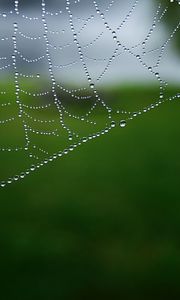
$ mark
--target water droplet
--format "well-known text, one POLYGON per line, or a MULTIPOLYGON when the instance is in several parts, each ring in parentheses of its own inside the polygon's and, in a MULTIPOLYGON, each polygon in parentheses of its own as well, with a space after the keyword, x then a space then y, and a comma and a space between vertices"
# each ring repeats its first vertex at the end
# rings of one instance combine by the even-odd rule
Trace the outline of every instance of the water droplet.
POLYGON ((115 128, 116 125, 115 121, 112 121, 111 124, 111 128, 115 128))
POLYGON ((90 85, 90 88, 94 89, 94 84, 92 82, 90 85))
POLYGON ((125 127, 127 123, 126 124, 126 120, 121 120, 120 123, 120 127, 123 128, 125 127))

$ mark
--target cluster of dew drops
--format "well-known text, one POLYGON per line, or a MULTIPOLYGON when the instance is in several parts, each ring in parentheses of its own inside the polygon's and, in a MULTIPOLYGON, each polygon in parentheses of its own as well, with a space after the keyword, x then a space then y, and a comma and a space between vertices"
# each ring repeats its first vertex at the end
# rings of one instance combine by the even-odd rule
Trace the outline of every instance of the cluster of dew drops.
MULTIPOLYGON (((19 118, 21 118, 25 133, 26 145, 24 150, 28 150, 28 146, 30 141, 28 132, 34 130, 28 126, 23 119, 24 107, 29 107, 20 101, 19 91, 35 97, 48 95, 48 91, 41 93, 29 93, 21 89, 19 85, 19 76, 29 78, 39 78, 40 74, 32 75, 27 75, 19 73, 17 69, 17 57, 18 55, 25 61, 29 63, 37 62, 46 57, 48 64, 54 102, 59 113, 61 126, 67 131, 70 140, 72 140, 72 136, 76 134, 70 130, 64 122, 63 113, 68 114, 68 116, 89 122, 87 118, 95 108, 99 101, 106 110, 111 121, 109 126, 97 133, 82 138, 77 142, 71 145, 62 151, 57 152, 50 156, 48 152, 46 152, 42 149, 37 150, 44 152, 48 157, 20 174, 14 176, 6 181, 1 181, 0 186, 4 187, 12 183, 24 178, 41 167, 67 154, 83 144, 89 141, 105 134, 109 132, 116 127, 116 122, 112 118, 112 110, 100 97, 89 72, 83 52, 83 49, 93 44, 93 41, 88 45, 82 46, 78 39, 78 34, 75 30, 71 8, 71 3, 79 4, 82 0, 73 0, 75 1, 66 0, 66 4, 65 9, 68 14, 70 27, 73 37, 73 42, 77 47, 79 58, 88 82, 96 100, 95 104, 91 107, 89 112, 82 118, 71 114, 67 111, 58 98, 56 91, 56 87, 58 87, 65 92, 69 94, 74 98, 80 98, 76 93, 83 90, 83 88, 71 91, 56 83, 55 77, 53 71, 53 67, 60 68, 65 68, 65 65, 53 66, 50 53, 50 47, 52 47, 56 50, 58 48, 50 44, 48 37, 48 33, 55 34, 59 34, 59 32, 49 31, 45 15, 57 16, 63 13, 62 11, 54 12, 50 12, 46 11, 46 4, 45 0, 41 2, 42 10, 41 19, 44 29, 43 37, 46 44, 46 54, 35 59, 26 59, 18 49, 17 40, 17 34, 18 34, 27 39, 37 40, 43 38, 39 36, 31 38, 18 30, 18 24, 14 21, 14 33, 12 37, 13 45, 12 64, 14 72, 15 91, 16 101, 19 111, 19 118)), ((179 28, 180 24, 176 27, 170 36, 160 48, 161 52, 158 58, 155 68, 153 68, 144 62, 143 57, 146 53, 145 47, 148 40, 150 40, 154 30, 168 9, 167 6, 164 10, 159 19, 158 17, 160 13, 161 6, 159 6, 154 18, 152 26, 144 40, 139 44, 129 48, 118 40, 118 34, 125 25, 127 20, 131 17, 139 1, 139 0, 134 1, 134 3, 127 14, 124 19, 118 27, 114 29, 108 23, 105 16, 105 12, 108 12, 115 3, 115 1, 111 1, 103 13, 99 8, 97 1, 92 0, 96 14, 100 17, 105 29, 111 33, 113 42, 116 48, 112 56, 106 58, 107 64, 103 72, 97 79, 97 81, 101 80, 104 75, 108 70, 114 59, 119 55, 119 51, 126 52, 135 58, 145 68, 153 75, 156 77, 159 83, 160 93, 158 101, 136 112, 124 111, 117 110, 115 114, 123 114, 124 118, 119 121, 119 125, 121 128, 125 128, 128 121, 135 119, 134 118, 155 108, 167 101, 176 100, 174 99, 180 98, 180 94, 175 95, 167 99, 164 98, 164 91, 167 85, 167 84, 161 77, 157 70, 166 47, 173 37, 179 28), (142 46, 143 51, 141 55, 132 51, 140 46, 142 46)), ((19 12, 19 0, 14 0, 14 9, 8 13, 20 16, 25 19, 33 21, 38 20, 38 17, 30 17, 19 12)), ((39 110, 52 104, 47 104, 43 106, 34 106, 29 108, 39 110)), ((85 22, 80 31, 85 28, 89 20, 93 19, 95 17, 91 15, 85 22)), ((15 151, 22 150, 22 148, 9 149, 0 149, 2 151, 15 151)), ((56 132, 51 133, 45 132, 35 132, 38 134, 56 135, 56 132)), ((7 18, 8 14, 6 13, 0 13, 0 17, 7 18)), ((15 120, 12 118, 0 122, 0 124, 15 120)), ((8 68, 11 65, 6 65, 0 69, 1 70, 8 68)), ((10 105, 9 102, 0 105, 3 106, 10 105)), ((101 38, 102 32, 94 41, 101 38)), ((69 47, 70 44, 66 44, 64 48, 69 47)), ((67 65, 70 66, 77 62, 74 62, 67 65)), ((85 96, 84 99, 89 99, 89 96, 85 96)), ((66 32, 62 28, 61 33, 66 32)), ((180 0, 176 2, 180 5, 180 0)), ((0 58, 1 61, 6 58, 0 58)), ((5 94, 5 92, 0 92, 1 94, 5 94)), ((176 1, 170 0, 171 3, 176 1)), ((41 120, 37 120, 38 122, 42 122, 41 120)), ((51 121, 44 121, 45 123, 51 121)))

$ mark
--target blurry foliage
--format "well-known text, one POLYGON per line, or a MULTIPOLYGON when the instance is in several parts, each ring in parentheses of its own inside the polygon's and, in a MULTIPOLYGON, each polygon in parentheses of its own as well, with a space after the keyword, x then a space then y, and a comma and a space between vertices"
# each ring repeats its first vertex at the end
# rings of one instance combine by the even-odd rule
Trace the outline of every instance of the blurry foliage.
MULTIPOLYGON (((5 300, 117 300, 151 300, 180 299, 180 220, 179 216, 180 206, 179 172, 180 168, 179 152, 180 148, 179 130, 180 126, 179 109, 179 101, 165 102, 161 107, 137 118, 124 129, 117 127, 113 129, 111 133, 85 144, 71 154, 48 165, 20 183, 9 185, 7 189, 0 190, 0 281, 1 293, 0 299, 5 300)), ((135 89, 127 87, 123 92, 123 96, 143 105, 144 101, 144 95, 153 93, 152 88, 139 87, 135 89)), ((122 88, 117 88, 111 91, 111 100, 116 101, 122 97, 122 88)), ((1 159, 0 172, 9 164, 14 165, 7 152, 6 159, 1 159)), ((20 156, 15 162, 21 165, 24 157, 20 156)), ((174 87, 168 90, 170 95, 176 94, 174 87)))

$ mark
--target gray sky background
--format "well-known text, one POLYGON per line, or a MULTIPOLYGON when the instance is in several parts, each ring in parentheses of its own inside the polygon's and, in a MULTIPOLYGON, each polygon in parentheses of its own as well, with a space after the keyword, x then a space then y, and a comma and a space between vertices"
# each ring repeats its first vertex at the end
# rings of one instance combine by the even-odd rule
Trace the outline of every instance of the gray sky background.
MULTIPOLYGON (((78 39, 82 46, 87 65, 94 82, 95 82, 109 62, 104 60, 111 57, 116 46, 109 32, 106 30, 100 17, 96 15, 92 0, 86 0, 76 4, 72 3, 72 10, 74 18, 74 24, 77 33, 84 24, 86 19, 93 14, 97 16, 78 34, 78 39), (94 40, 96 41, 91 47, 85 47, 94 40), (97 39, 100 34, 101 37, 97 39)), ((47 20, 49 31, 58 31, 60 34, 49 34, 49 42, 59 50, 55 50, 52 46, 50 49, 55 73, 57 78, 62 81, 70 81, 75 83, 84 82, 86 79, 82 67, 80 63, 76 45, 74 45, 69 24, 69 18, 65 8, 66 1, 52 0, 54 1, 47 1, 47 9, 51 12, 62 10, 64 12, 57 16, 47 15, 47 20), (67 68, 61 66, 66 64, 67 68), (69 63, 73 64, 68 67, 69 63), (62 45, 62 49, 59 49, 62 45)), ((139 1, 137 8, 129 20, 118 34, 118 39, 129 47, 142 42, 153 23, 154 10, 153 1, 144 1, 139 1)), ((101 81, 102 84, 126 81, 153 81, 154 79, 134 58, 121 51, 111 65, 101 81)), ((13 34, 13 22, 16 21, 19 25, 19 31, 23 34, 34 37, 43 35, 42 21, 29 21, 19 16, 8 15, 6 18, 0 17, 0 37, 8 36, 10 39, 13 34)), ((172 46, 168 46, 160 67, 161 76, 168 81, 175 82, 179 82, 180 74, 180 59, 172 46)), ((115 1, 115 5, 111 7, 110 11, 106 12, 109 1, 97 1, 102 12, 104 12, 108 22, 112 28, 116 28, 122 21, 131 6, 132 1, 115 1)), ((32 41, 22 37, 22 35, 18 35, 18 49, 26 57, 30 59, 45 54, 45 45, 43 40, 32 41)), ((20 0, 20 15, 36 16, 40 18, 41 10, 41 1, 28 1, 20 0)), ((147 44, 147 50, 151 50, 156 48, 163 44, 168 38, 168 34, 162 24, 156 30, 147 44)), ((25 64, 21 62, 20 69, 28 71, 32 74, 32 70, 43 76, 47 71, 47 65, 42 62, 35 64, 25 64)), ((6 55, 10 59, 12 51, 12 43, 9 41, 0 41, 0 57, 6 55)), ((12 5, 13 1, 0 0, 0 13, 13 9, 12 5)), ((147 54, 145 60, 148 65, 153 65, 158 57, 159 52, 157 51, 147 54)), ((142 46, 133 50, 137 54, 142 54, 142 46)))

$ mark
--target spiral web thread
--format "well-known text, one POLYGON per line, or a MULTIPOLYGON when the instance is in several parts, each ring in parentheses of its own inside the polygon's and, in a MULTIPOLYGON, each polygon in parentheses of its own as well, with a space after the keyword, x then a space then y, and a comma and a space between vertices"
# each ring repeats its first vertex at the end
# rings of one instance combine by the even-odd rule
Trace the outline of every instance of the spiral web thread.
MULTIPOLYGON (((23 178, 43 166, 72 151, 84 143, 108 133, 117 126, 125 127, 128 122, 149 111, 158 107, 166 102, 180 98, 180 94, 176 93, 170 97, 165 97, 167 82, 162 79, 158 70, 164 53, 170 42, 179 31, 180 21, 175 27, 166 40, 157 48, 149 50, 145 47, 151 39, 155 30, 165 17, 169 7, 164 7, 159 3, 150 27, 145 37, 141 42, 130 47, 121 42, 121 31, 127 24, 142 1, 138 0, 133 2, 129 1, 129 11, 117 28, 112 28, 105 16, 111 13, 111 9, 115 6, 120 10, 120 5, 117 0, 111 1, 103 10, 97 1, 90 1, 94 13, 85 18, 76 16, 74 8, 81 4, 81 0, 71 0, 64 1, 62 10, 51 12, 47 10, 47 1, 41 0, 41 16, 34 17, 23 14, 19 9, 19 1, 15 0, 14 9, 6 13, 0 12, 0 22, 8 21, 11 17, 13 21, 13 36, 0 38, 1 43, 9 42, 13 48, 10 58, 0 55, 1 75, 9 70, 9 76, 14 85, 10 93, 7 87, 2 85, 0 94, 1 104, 0 127, 5 128, 10 125, 7 129, 10 135, 13 127, 19 126, 22 132, 22 141, 18 142, 19 146, 9 146, 0 145, 0 150, 7 160, 13 152, 27 158, 23 173, 20 166, 15 170, 10 171, 11 175, 0 182, 0 186, 4 187, 9 184, 23 178), (111 105, 104 100, 96 87, 110 69, 113 63, 123 52, 131 56, 154 77, 159 85, 159 97, 152 103, 136 111, 132 111, 112 109, 111 105), (66 69, 71 70, 75 64, 79 64, 87 82, 86 86, 70 89, 64 82, 60 83, 56 76, 56 72, 66 69), (88 57, 85 51, 100 42, 105 32, 109 32, 112 38, 113 48, 111 56, 103 58, 88 57), (63 45, 54 45, 51 40, 54 35, 61 41, 61 35, 66 33, 66 28, 51 29, 48 22, 49 18, 61 18, 66 13, 69 28, 72 37, 72 41, 63 45), (26 41, 35 43, 39 42, 43 44, 43 54, 35 58, 26 57, 20 48, 19 38, 26 41), (82 45, 80 37, 84 30, 97 18, 104 28, 89 44, 82 45), (71 45, 78 56, 72 62, 73 52, 71 56, 71 61, 65 64, 55 64, 53 58, 53 52, 59 55, 59 62, 63 52, 69 51, 71 45), (26 74, 26 66, 33 66, 41 62, 45 63, 48 80, 43 85, 43 74, 26 74), (42 31, 39 36, 24 34, 22 26, 19 26, 19 20, 33 24, 41 27, 42 31), (104 63, 101 73, 94 78, 89 70, 88 65, 89 59, 95 63, 100 61, 104 63), (155 65, 150 65, 144 61, 147 54, 159 51, 155 65), (81 113, 71 110, 71 106, 78 105, 84 102, 86 111, 81 113), (101 111, 101 121, 98 125, 97 111, 101 111), (36 87, 36 91, 28 90, 29 85, 36 87), (73 128, 74 121, 78 123, 78 129, 73 128), (77 21, 82 25, 76 30, 77 21), (25 65, 21 71, 22 61, 25 65), (43 89, 47 84, 47 90, 43 89), (41 146, 41 138, 44 146, 41 146), (68 96, 70 102, 66 101, 68 96)), ((168 5, 176 5, 180 3, 171 3, 168 5)))

